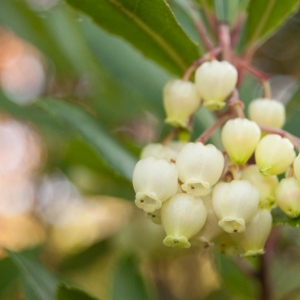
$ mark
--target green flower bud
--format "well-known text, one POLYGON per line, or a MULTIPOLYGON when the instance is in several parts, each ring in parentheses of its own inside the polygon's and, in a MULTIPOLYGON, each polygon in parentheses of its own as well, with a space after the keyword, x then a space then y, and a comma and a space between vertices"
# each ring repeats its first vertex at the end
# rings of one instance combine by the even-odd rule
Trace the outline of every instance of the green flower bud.
POLYGON ((233 240, 243 248, 244 254, 241 256, 253 256, 263 254, 265 253, 264 246, 272 228, 272 216, 270 211, 263 209, 259 209, 255 215, 250 221, 247 225, 246 229, 243 233, 239 233, 232 235, 233 240))
POLYGON ((237 118, 227 121, 222 130, 222 140, 224 147, 228 154, 232 162, 239 164, 245 164, 254 152, 257 145, 260 139, 261 131, 258 125, 254 122, 250 121, 246 119, 237 118))
POLYGON ((164 228, 167 235, 163 242, 166 246, 170 246, 176 248, 189 248, 190 244, 188 240, 199 232, 203 226, 206 220, 207 216, 207 210, 200 197, 196 198, 192 195, 186 194, 180 193, 182 194, 177 194, 172 197, 165 202, 164 203, 161 210, 161 216, 162 224, 164 228))
POLYGON ((188 124, 188 119, 199 109, 201 101, 196 88, 192 82, 180 80, 179 79, 168 82, 164 88, 163 95, 164 106, 167 116, 165 122, 174 126, 186 128, 188 124))
POLYGON ((285 122, 285 106, 280 102, 276 100, 270 99, 256 99, 251 102, 248 109, 249 119, 256 122, 257 124, 267 126, 278 128, 282 128, 285 122))
POLYGON ((241 179, 247 180, 253 184, 258 190, 259 192, 260 198, 259 207, 271 210, 273 208, 277 206, 276 200, 275 197, 275 189, 278 184, 278 178, 275 176, 265 176, 260 173, 257 166, 255 165, 250 165, 250 166, 243 170, 241 174, 241 179))
POLYGON ((279 206, 282 211, 291 218, 295 218, 299 216, 300 214, 300 184, 295 177, 290 177, 290 178, 286 178, 281 180, 276 189, 275 192, 276 197, 278 206, 279 206))
POLYGON ((238 75, 235 67, 226 61, 222 61, 213 60, 213 61, 204 63, 196 70, 195 77, 195 83, 199 93, 203 101, 204 106, 211 110, 216 110, 221 109, 225 105, 224 101, 230 94, 233 91, 236 84, 238 75))
POLYGON ((255 160, 260 172, 264 175, 277 175, 285 172, 295 159, 294 145, 286 138, 282 138, 279 134, 269 134, 262 138, 259 143, 256 149, 255 154, 255 160))

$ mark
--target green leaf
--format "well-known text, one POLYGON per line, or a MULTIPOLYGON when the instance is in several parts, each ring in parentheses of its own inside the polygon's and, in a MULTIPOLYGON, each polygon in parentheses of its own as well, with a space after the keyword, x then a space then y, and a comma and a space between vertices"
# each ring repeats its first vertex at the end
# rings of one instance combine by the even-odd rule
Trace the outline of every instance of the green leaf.
POLYGON ((287 20, 290 15, 295 12, 300 3, 299 0, 259 0, 251 0, 251 1, 248 7, 247 35, 247 45, 257 45, 273 33, 283 22, 287 20))
POLYGON ((114 275, 113 288, 113 295, 112 299, 115 300, 142 300, 140 299, 146 300, 150 299, 148 295, 142 278, 137 267, 137 260, 132 256, 126 256, 121 259, 117 267, 114 275))
POLYGON ((100 122, 93 116, 82 108, 77 105, 56 99, 44 99, 37 102, 38 105, 53 115, 61 120, 63 120, 77 130, 87 143, 93 147, 108 166, 117 173, 130 181, 132 180, 133 169, 134 169, 137 160, 128 152, 102 127, 100 122))
POLYGON ((196 44, 187 36, 178 23, 168 5, 164 0, 134 0, 67 0, 68 3, 78 9, 90 16, 96 23, 111 33, 122 37, 138 49, 146 56, 176 75, 181 75, 193 61, 199 57, 199 50, 196 44))
POLYGON ((95 298, 89 295, 85 292, 79 289, 71 287, 69 287, 64 284, 63 284, 58 287, 56 295, 56 300, 96 300, 99 298, 95 298))
POLYGON ((277 208, 273 210, 272 209, 273 223, 275 226, 280 225, 288 225, 292 227, 300 227, 300 216, 296 218, 292 219, 290 218, 286 215, 278 208, 277 208))
POLYGON ((58 280, 43 266, 39 262, 27 257, 23 254, 14 252, 7 250, 12 260, 18 268, 21 274, 23 286, 28 300, 38 299, 41 300, 51 300, 55 299, 55 293, 58 280))

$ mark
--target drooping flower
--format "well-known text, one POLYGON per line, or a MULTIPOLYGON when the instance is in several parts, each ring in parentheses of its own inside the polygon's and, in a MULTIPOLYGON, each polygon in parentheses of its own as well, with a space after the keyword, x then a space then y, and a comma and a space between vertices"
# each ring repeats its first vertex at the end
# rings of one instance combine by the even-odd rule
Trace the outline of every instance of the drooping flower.
POLYGON ((215 146, 211 144, 207 145, 206 146, 199 142, 195 143, 189 143, 185 145, 177 157, 176 164, 178 170, 179 178, 183 184, 182 184, 181 188, 185 191, 195 196, 203 196, 207 195, 210 191, 212 186, 215 185, 220 178, 224 167, 224 158, 221 152, 215 146))
POLYGON ((172 196, 177 192, 178 186, 178 173, 175 164, 171 163, 164 159, 157 159, 152 156, 145 158, 140 160, 136 165, 133 174, 133 186, 136 193, 136 197, 135 202, 138 207, 149 213, 161 208, 162 203, 172 196))

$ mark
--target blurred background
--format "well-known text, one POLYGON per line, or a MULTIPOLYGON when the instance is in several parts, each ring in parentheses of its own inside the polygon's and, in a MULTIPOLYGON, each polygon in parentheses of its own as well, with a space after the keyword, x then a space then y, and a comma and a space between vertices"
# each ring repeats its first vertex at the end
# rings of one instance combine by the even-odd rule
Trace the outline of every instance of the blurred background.
MULTIPOLYGON (((19 272, 6 253, 5 248, 26 253, 37 258, 57 275, 89 292, 102 300, 119 299, 127 300, 158 299, 165 300, 186 299, 257 299, 259 291, 258 281, 248 278, 241 270, 240 263, 213 250, 176 250, 165 248, 162 244, 164 233, 161 227, 151 222, 133 204, 134 192, 130 182, 114 173, 77 131, 41 108, 44 99, 61 98, 70 103, 76 103, 96 117, 102 127, 123 145, 136 159, 145 144, 159 141, 172 129, 164 124, 164 115, 161 92, 164 85, 173 76, 145 58, 124 41, 105 32, 84 16, 77 13, 61 0, 0 0, 0 299, 25 299, 20 287, 19 272), (125 294, 128 289, 134 290, 134 296, 125 294)), ((299 87, 300 69, 300 13, 297 13, 258 50, 253 60, 255 66, 265 72, 270 73, 273 96, 287 104, 288 117, 285 129, 300 137, 300 91, 299 87)), ((276 242, 271 268, 272 279, 276 293, 276 299, 300 299, 300 279, 298 272, 300 265, 300 232, 296 229, 284 227, 278 229, 281 233, 276 242)), ((191 38, 200 42, 190 20, 175 1, 169 1, 179 22, 191 38)), ((246 103, 262 94, 259 84, 249 75, 242 86, 241 98, 246 103)), ((202 109, 197 113, 193 135, 197 136, 213 122, 213 115, 202 109)), ((258 262, 254 257, 246 262, 255 268, 258 262)), ((212 139, 215 144, 220 145, 219 135, 215 134, 212 139)))

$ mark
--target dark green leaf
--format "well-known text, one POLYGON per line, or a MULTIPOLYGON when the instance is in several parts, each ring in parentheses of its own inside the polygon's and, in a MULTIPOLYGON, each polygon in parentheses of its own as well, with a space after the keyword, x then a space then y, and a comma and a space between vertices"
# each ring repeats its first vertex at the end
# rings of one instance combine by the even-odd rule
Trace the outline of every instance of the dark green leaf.
POLYGON ((56 300, 96 300, 99 298, 95 298, 89 295, 85 292, 76 288, 66 286, 66 285, 63 284, 58 287, 56 295, 56 300))
POLYGON ((113 295, 112 300, 148 300, 149 296, 146 291, 144 283, 138 269, 137 265, 137 261, 133 256, 128 256, 122 258, 117 267, 114 275, 113 288, 113 295))
POLYGON ((134 1, 124 0, 67 0, 68 3, 87 14, 99 25, 111 33, 122 37, 132 44, 146 56, 159 64, 174 74, 181 75, 190 64, 199 57, 199 50, 195 43, 190 40, 177 22, 172 12, 167 4, 164 0, 138 0, 134 1))
POLYGON ((58 280, 43 266, 38 262, 22 254, 10 251, 8 251, 11 258, 20 271, 25 292, 27 296, 27 300, 33 300, 34 297, 40 300, 53 300, 55 296, 56 287, 58 283, 58 280))
POLYGON ((300 216, 296 218, 292 219, 290 218, 286 215, 278 208, 272 210, 273 222, 274 225, 288 225, 292 227, 299 227, 300 225, 300 216))
POLYGON ((236 296, 243 297, 243 299, 254 299, 255 292, 256 288, 255 282, 252 280, 241 271, 233 261, 231 258, 219 253, 216 253, 216 260, 219 267, 220 274, 222 279, 224 283, 224 289, 228 291, 232 295, 236 296))
POLYGON ((284 0, 251 0, 251 1, 248 7, 247 35, 247 45, 259 44, 276 30, 291 14, 295 12, 300 3, 300 0, 284 0))
POLYGON ((37 102, 38 105, 53 115, 66 122, 79 132, 86 142, 94 148, 102 159, 106 162, 108 166, 125 178, 131 181, 134 167, 136 163, 136 159, 128 152, 107 132, 103 128, 96 118, 82 108, 74 104, 68 103, 64 101, 56 99, 45 99, 37 102))

